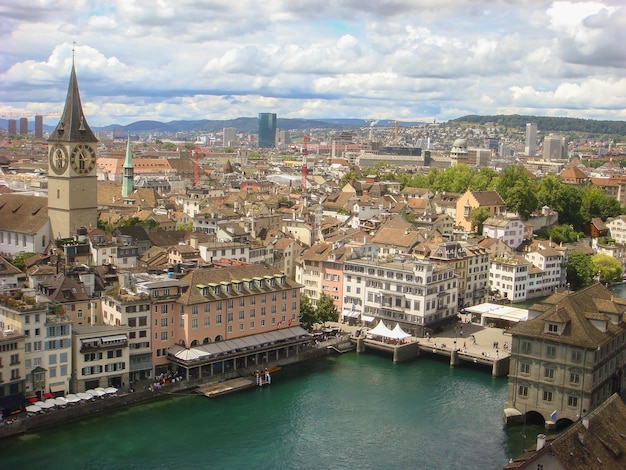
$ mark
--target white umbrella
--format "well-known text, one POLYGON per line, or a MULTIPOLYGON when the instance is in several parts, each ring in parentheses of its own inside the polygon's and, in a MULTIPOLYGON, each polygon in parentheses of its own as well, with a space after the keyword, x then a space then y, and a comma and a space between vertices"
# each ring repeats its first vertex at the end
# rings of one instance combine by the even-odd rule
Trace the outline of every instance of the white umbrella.
POLYGON ((54 401, 56 406, 65 406, 68 404, 67 400, 63 397, 58 397, 54 399, 54 401))
POLYGON ((99 397, 101 397, 107 394, 106 393, 104 390, 105 389, 94 389, 92 392, 94 396, 99 397))
POLYGON ((84 392, 80 392, 76 394, 81 400, 90 400, 94 397, 92 395, 84 392))
POLYGON ((114 387, 109 387, 104 390, 106 394, 113 394, 117 393, 118 389, 114 387))
POLYGON ((34 403, 34 405, 42 407, 40 406, 45 402, 41 401, 38 401, 34 403))
POLYGON ((30 413, 37 413, 42 411, 42 409, 40 406, 34 405, 30 405, 26 407, 26 411, 30 413))
POLYGON ((56 405, 53 400, 51 401, 47 400, 38 405, 39 406, 43 409, 47 409, 54 408, 56 405))
POLYGON ((95 390, 91 389, 88 390, 87 389, 85 393, 89 394, 93 397, 99 396, 98 395, 95 390))
POLYGON ((79 397, 75 394, 69 394, 64 398, 70 403, 76 403, 81 401, 81 398, 79 397))

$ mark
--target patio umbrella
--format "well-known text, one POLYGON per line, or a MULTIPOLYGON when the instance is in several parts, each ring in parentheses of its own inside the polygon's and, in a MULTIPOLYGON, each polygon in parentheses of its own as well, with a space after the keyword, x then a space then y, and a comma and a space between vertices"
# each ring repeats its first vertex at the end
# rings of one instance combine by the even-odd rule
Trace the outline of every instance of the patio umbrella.
POLYGON ((68 403, 68 401, 63 397, 58 397, 54 399, 56 406, 60 406, 62 407, 67 405, 68 403))
POLYGON ((81 401, 81 398, 79 397, 75 394, 69 394, 64 398, 70 403, 76 403, 81 401))
POLYGON ((44 401, 46 402, 41 402, 37 405, 43 409, 47 409, 54 408, 56 405, 53 399, 51 403, 49 400, 44 401))
POLYGON ((84 392, 80 392, 76 394, 80 399, 85 400, 90 400, 94 397, 92 395, 84 392))
POLYGON ((36 397, 29 397, 28 400, 30 403, 34 403, 40 400, 36 397))
POLYGON ((117 393, 118 389, 114 387, 109 387, 104 390, 106 394, 113 394, 117 393))
POLYGON ((26 411, 30 413, 37 413, 42 411, 42 408, 39 406, 33 404, 26 407, 26 411))

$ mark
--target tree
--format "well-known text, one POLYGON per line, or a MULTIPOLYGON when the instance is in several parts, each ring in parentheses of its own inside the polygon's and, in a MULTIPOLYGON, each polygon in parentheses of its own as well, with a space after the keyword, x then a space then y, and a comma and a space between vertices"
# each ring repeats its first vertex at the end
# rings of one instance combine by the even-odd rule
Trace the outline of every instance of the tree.
POLYGON ((472 223, 472 227, 477 233, 482 234, 483 226, 484 221, 491 216, 490 210, 486 207, 479 207, 471 209, 470 218, 472 223))
POLYGON ((495 189, 505 202, 508 202, 509 193, 516 185, 520 181, 527 185, 525 187, 532 187, 530 179, 527 171, 523 165, 517 165, 508 167, 500 173, 500 175, 494 180, 495 184, 495 189))
POLYGON ((563 243, 572 243, 577 242, 582 233, 576 231, 569 225, 556 225, 556 226, 548 228, 546 232, 547 237, 551 238, 553 242, 558 244, 563 243))
POLYGON ((506 202, 507 209, 517 213, 526 221, 530 215, 537 207, 538 201, 531 181, 529 180, 519 179, 515 184, 515 186, 508 191, 506 202))
POLYGON ((586 254, 577 250, 572 250, 569 254, 567 268, 567 279, 570 286, 573 290, 576 290, 590 284, 596 271, 590 257, 586 254))
POLYGON ((309 298, 306 294, 302 294, 300 300, 300 324, 304 329, 310 330, 317 321, 316 311, 314 307, 311 303, 309 298))
POLYGON ((21 252, 23 253, 18 253, 13 257, 12 264, 21 270, 24 270, 25 265, 24 260, 30 257, 35 255, 35 253, 29 252, 21 252))
POLYGON ((604 254, 598 253, 591 256, 591 260, 595 272, 599 274, 600 281, 606 283, 614 283, 622 280, 622 268, 620 262, 612 256, 604 254))
POLYGON ((621 214, 621 208, 618 201, 615 199, 605 195, 600 188, 590 186, 585 189, 583 193, 580 209, 580 214, 585 222, 590 220, 595 217, 598 217, 605 221, 609 217, 614 217, 621 214))
POLYGON ((320 298, 317 302, 316 307, 316 315, 319 323, 324 323, 328 321, 338 321, 338 311, 333 299, 330 295, 325 294, 321 294, 320 298))

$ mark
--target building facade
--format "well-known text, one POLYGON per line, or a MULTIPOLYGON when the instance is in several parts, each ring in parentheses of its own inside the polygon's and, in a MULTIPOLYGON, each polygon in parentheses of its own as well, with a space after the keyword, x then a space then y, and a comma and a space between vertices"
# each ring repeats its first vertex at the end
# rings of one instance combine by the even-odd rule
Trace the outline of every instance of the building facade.
POLYGON ((626 361, 626 324, 623 319, 626 308, 623 299, 617 299, 610 290, 598 283, 574 292, 555 294, 533 307, 537 311, 542 312, 538 316, 513 328, 510 332, 512 336, 508 390, 505 417, 508 422, 518 421, 526 413, 539 413, 547 423, 556 425, 558 421, 574 422, 584 417, 613 394, 623 390, 626 361))
POLYGON ((258 144, 259 148, 274 148, 276 145, 277 117, 275 113, 259 113, 258 117, 259 129, 259 137, 258 144))

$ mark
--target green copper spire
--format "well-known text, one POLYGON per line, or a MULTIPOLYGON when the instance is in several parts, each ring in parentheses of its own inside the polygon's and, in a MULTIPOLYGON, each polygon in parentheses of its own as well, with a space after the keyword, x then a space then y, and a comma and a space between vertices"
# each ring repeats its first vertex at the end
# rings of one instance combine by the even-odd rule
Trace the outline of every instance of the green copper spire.
POLYGON ((134 169, 132 159, 130 135, 128 135, 126 155, 125 161, 123 167, 123 173, 122 196, 127 197, 133 192, 134 188, 134 169))

